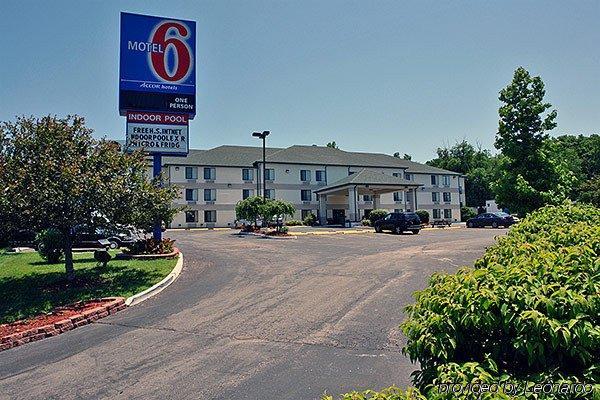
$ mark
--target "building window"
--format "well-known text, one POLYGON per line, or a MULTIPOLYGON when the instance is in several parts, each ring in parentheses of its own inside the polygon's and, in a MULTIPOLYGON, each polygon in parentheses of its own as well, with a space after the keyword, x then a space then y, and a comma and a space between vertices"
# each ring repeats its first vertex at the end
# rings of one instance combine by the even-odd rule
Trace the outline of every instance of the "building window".
POLYGON ((216 189, 204 189, 204 201, 216 201, 216 189))
POLYGON ((372 201, 373 199, 372 195, 363 195, 363 200, 366 201, 372 201))
POLYGON ((434 203, 439 202, 439 192, 432 192, 432 200, 434 203))
POLYGON ((403 212, 402 209, 394 209, 395 214, 396 213, 400 213, 403 212))
POLYGON ((197 167, 185 167, 185 178, 188 179, 197 179, 198 175, 198 171, 197 167))
POLYGON ((265 179, 268 180, 272 181, 275 180, 275 170, 273 169, 265 169, 265 179))
POLYGON ((443 195, 443 201, 445 202, 449 202, 447 203, 451 202, 451 193, 449 192, 444 192, 443 195))
POLYGON ((245 181, 252 181, 253 179, 253 172, 255 172, 251 169, 244 168, 243 170, 242 168, 242 180, 245 181))
POLYGON ((451 219, 452 217, 452 210, 450 209, 444 209, 444 218, 447 219, 451 219))
POLYGON ((446 186, 450 186, 450 176, 446 175, 444 175, 443 178, 443 185, 446 186))
POLYGON ((311 201, 312 195, 311 190, 301 190, 301 201, 311 201))
POLYGON ((242 194, 242 199, 247 199, 248 197, 252 197, 254 194, 254 190, 250 189, 243 189, 242 194))
POLYGON ((434 209, 432 210, 433 212, 433 219, 440 219, 440 209, 434 209))
POLYGON ((407 180, 411 180, 411 174, 409 173, 405 173, 404 175, 404 179, 407 180))
POLYGON ((185 189, 185 200, 188 201, 197 201, 197 190, 195 189, 185 189))
POLYGON ((301 219, 304 220, 310 215, 313 214, 312 210, 301 210, 301 219))
POLYGON ((300 180, 303 182, 308 182, 312 179, 311 178, 310 170, 300 170, 300 180))
POLYGON ((315 177, 317 182, 324 182, 326 179, 325 171, 323 170, 317 170, 315 173, 315 177))
POLYGON ((216 169, 211 167, 208 167, 204 168, 204 179, 207 180, 215 180, 216 178, 216 169))
POLYGON ((185 211, 185 217, 186 223, 194 223, 198 222, 198 211, 194 210, 187 210, 189 211, 185 211))
POLYGON ((391 174, 395 177, 400 177, 401 176, 400 173, 393 173, 391 174))
POLYGON ((438 185, 438 176, 436 175, 431 175, 431 185, 438 185))
POLYGON ((265 197, 268 199, 274 199, 275 197, 275 190, 273 189, 265 189, 265 197))
POLYGON ((402 200, 402 192, 394 192, 393 194, 393 198, 395 202, 401 202, 402 200))
POLYGON ((204 213, 204 222, 207 223, 213 223, 217 222, 217 211, 215 210, 205 210, 204 213))

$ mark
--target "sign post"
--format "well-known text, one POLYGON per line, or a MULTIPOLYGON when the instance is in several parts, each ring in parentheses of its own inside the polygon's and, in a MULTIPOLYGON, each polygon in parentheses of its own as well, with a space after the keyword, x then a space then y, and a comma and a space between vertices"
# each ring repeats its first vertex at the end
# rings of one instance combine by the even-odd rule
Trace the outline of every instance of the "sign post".
MULTIPOLYGON (((163 154, 170 156, 187 156, 189 149, 189 119, 193 119, 196 111, 195 96, 195 46, 196 26, 194 21, 190 21, 127 13, 121 13, 119 104, 119 114, 127 117, 126 140, 126 151, 141 149, 153 157, 153 175, 156 179, 161 173, 163 154)), ((153 235, 156 240, 162 240, 162 225, 158 221, 153 230, 153 235)))

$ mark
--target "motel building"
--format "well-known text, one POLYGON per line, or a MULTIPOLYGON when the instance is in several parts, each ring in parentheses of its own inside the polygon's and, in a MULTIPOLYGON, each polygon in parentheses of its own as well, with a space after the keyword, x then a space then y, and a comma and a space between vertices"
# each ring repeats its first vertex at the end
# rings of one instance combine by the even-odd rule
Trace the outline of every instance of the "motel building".
MULTIPOLYGON (((310 213, 314 213, 322 224, 342 224, 346 221, 359 222, 368 215, 371 210, 379 208, 398 212, 422 209, 429 211, 431 220, 445 219, 460 222, 460 207, 465 203, 464 176, 458 173, 378 153, 351 152, 333 148, 318 146, 293 145, 287 148, 266 148, 266 198, 286 200, 293 203, 297 210, 294 219, 303 219, 310 213)), ((233 227, 236 221, 235 206, 241 200, 254 195, 262 195, 262 147, 236 146, 223 145, 209 150, 190 150, 188 157, 163 157, 163 173, 170 183, 181 188, 181 195, 175 204, 187 206, 185 211, 175 216, 169 228, 220 227, 233 227)))

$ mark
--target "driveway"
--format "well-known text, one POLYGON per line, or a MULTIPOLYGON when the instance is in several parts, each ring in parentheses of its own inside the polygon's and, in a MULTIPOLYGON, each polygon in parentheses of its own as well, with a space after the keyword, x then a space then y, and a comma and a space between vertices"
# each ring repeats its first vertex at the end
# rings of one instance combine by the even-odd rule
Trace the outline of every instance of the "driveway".
POLYGON ((288 241, 232 236, 230 231, 178 231, 169 233, 185 254, 184 271, 176 282, 156 297, 97 322, 56 337, 29 344, 0 353, 0 399, 78 399, 107 398, 130 399, 317 399, 324 393, 337 394, 348 390, 410 384, 410 373, 416 368, 399 352, 405 341, 397 326, 404 318, 403 308, 412 301, 412 292, 426 287, 428 276, 435 271, 455 271, 459 266, 471 264, 504 230, 479 229, 426 230, 417 235, 368 234, 324 236, 304 236, 288 241))

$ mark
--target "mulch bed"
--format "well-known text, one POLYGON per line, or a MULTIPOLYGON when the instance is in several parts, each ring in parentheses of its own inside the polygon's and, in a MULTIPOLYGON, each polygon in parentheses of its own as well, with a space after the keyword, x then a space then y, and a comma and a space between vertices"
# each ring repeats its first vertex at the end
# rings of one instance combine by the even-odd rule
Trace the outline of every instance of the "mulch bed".
POLYGON ((0 325, 0 351, 8 349, 30 342, 54 336, 72 329, 85 325, 121 310, 127 306, 124 303, 125 299, 121 297, 113 297, 83 302, 79 302, 68 306, 58 307, 48 314, 40 315, 36 317, 8 324, 4 324, 0 325))

